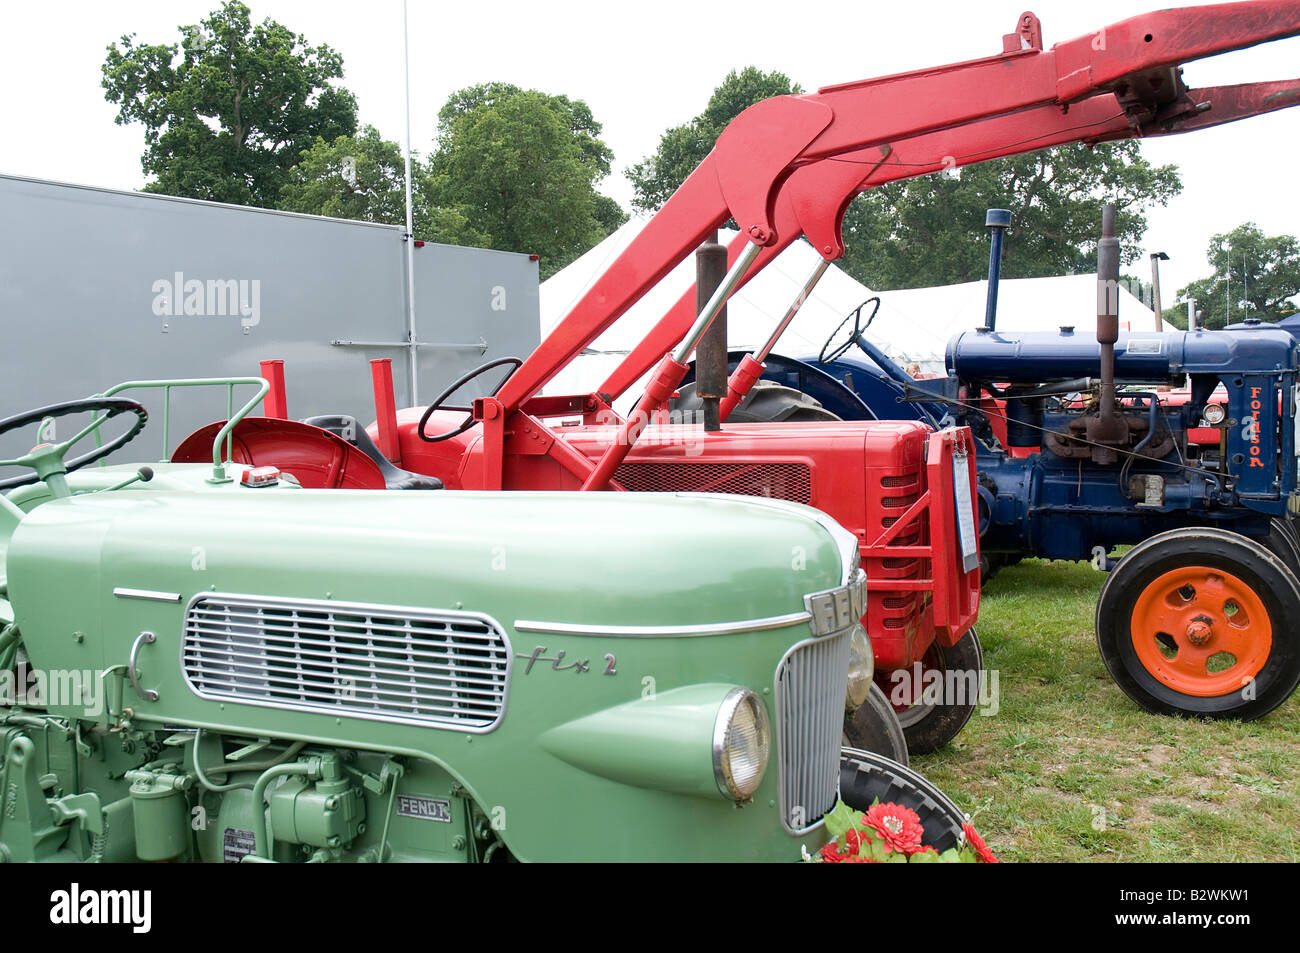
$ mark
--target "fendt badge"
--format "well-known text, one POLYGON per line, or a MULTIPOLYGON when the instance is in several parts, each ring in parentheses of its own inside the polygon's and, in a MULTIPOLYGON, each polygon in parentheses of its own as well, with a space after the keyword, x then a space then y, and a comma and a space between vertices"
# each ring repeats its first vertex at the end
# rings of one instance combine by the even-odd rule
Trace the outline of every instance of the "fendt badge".
POLYGON ((449 800, 402 795, 397 795, 397 815, 425 820, 443 822, 452 822, 449 800))

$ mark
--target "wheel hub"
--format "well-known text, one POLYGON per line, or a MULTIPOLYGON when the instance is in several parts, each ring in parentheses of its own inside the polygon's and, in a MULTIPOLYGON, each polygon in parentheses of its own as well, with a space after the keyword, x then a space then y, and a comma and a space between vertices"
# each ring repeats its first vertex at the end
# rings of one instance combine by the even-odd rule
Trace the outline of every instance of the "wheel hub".
POLYGON ((1207 645, 1212 635, 1212 620, 1206 616, 1198 616, 1187 626, 1186 637, 1193 645, 1200 646, 1207 645))
POLYGON ((1268 613, 1258 593, 1239 576, 1217 567, 1185 566, 1161 574, 1146 585, 1134 604, 1130 628, 1134 651, 1146 672, 1163 684, 1183 694, 1200 697, 1216 697, 1239 690, 1258 674, 1269 658, 1273 634, 1268 613))

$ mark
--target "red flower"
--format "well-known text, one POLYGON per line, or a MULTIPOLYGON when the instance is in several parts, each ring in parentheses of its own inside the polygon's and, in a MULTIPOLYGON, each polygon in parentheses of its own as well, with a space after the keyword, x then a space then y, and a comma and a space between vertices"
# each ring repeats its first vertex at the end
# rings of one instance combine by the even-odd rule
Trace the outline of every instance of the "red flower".
POLYGON ((832 863, 838 863, 846 861, 850 855, 839 853, 837 844, 834 840, 825 845, 820 849, 819 854, 823 862, 832 863))
POLYGON ((971 825, 967 823, 962 825, 966 841, 975 851, 980 860, 985 863, 998 863, 999 861, 983 839, 971 825))
POLYGON ((870 840, 863 832, 853 827, 845 833, 845 839, 847 852, 856 857, 860 848, 864 843, 869 847, 870 840))
POLYGON ((920 848, 923 831, 919 816, 913 810, 890 803, 873 805, 866 813, 863 821, 878 833, 887 851, 893 850, 909 854, 920 848))

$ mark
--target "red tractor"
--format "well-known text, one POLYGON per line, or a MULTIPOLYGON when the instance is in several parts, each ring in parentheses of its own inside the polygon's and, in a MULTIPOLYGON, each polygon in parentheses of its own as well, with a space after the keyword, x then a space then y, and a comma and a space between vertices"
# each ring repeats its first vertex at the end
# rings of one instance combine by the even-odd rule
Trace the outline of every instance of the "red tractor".
MULTIPOLYGON (((975 475, 972 436, 964 427, 934 432, 920 423, 805 420, 730 424, 719 431, 670 421, 666 409, 689 370, 687 362, 732 292, 802 234, 828 262, 843 254, 840 225, 847 203, 862 190, 902 178, 1072 141, 1096 142, 1189 131, 1296 104, 1300 85, 1292 82, 1191 90, 1182 83, 1180 63, 1300 33, 1300 7, 1292 0, 1258 1, 1162 11, 1128 19, 1045 51, 1037 18, 1025 13, 997 56, 762 101, 737 117, 719 137, 716 147, 528 359, 492 361, 452 384, 430 407, 395 410, 387 361, 376 362, 377 423, 363 431, 349 418, 312 418, 363 448, 375 462, 348 463, 351 485, 438 485, 465 490, 700 491, 741 494, 811 504, 857 535, 870 587, 864 622, 874 650, 876 678, 898 710, 911 752, 930 751, 956 735, 980 700, 982 657, 974 629, 979 597, 978 539, 971 515, 975 475), (698 315, 688 293, 594 394, 541 395, 544 386, 675 267, 733 217, 741 234, 728 253, 729 270, 698 315), (489 394, 461 407, 445 403, 482 373, 510 367, 489 394), (614 412, 613 403, 652 368, 643 394, 626 416, 614 412)), ((290 424, 248 420, 245 461, 314 469, 320 482, 344 480, 345 451, 290 424)), ((794 313, 794 307, 764 348, 745 358, 726 384, 718 413, 755 418, 753 389, 765 357, 794 313)), ((284 412, 282 398, 267 416, 284 412)))

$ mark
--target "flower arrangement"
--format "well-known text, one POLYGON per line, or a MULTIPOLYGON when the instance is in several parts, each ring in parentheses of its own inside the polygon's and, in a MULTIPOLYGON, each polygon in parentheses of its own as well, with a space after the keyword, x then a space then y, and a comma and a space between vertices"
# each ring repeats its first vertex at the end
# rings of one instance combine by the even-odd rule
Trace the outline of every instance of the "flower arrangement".
POLYGON ((941 852, 922 843, 924 831, 918 815, 910 809, 893 803, 874 803, 864 814, 839 801, 825 819, 825 826, 832 839, 815 855, 804 853, 805 861, 828 863, 884 863, 888 862, 935 863, 997 863, 996 856, 969 822, 964 823, 962 836, 957 846, 941 852))

